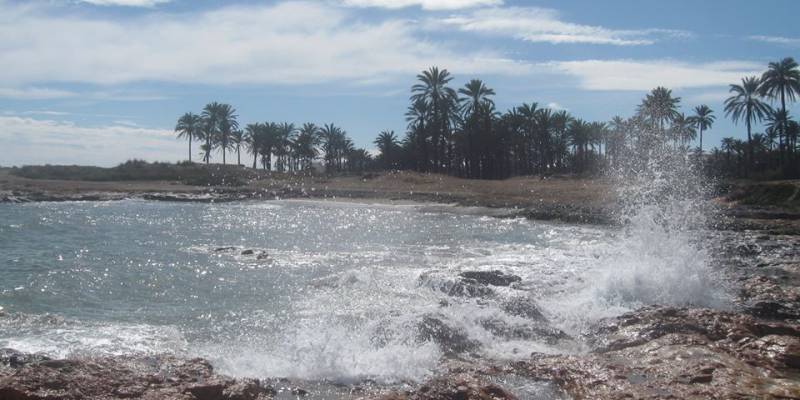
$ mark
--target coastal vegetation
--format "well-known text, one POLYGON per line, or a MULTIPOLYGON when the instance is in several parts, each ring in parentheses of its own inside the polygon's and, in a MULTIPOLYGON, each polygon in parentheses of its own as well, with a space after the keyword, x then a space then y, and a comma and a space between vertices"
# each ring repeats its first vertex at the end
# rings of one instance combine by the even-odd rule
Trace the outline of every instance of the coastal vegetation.
POLYGON ((480 79, 473 79, 460 88, 451 86, 453 77, 448 70, 432 67, 416 76, 405 115, 408 126, 402 138, 393 131, 382 131, 375 140, 376 154, 355 146, 344 129, 333 124, 304 123, 300 128, 291 123, 257 122, 247 124, 240 131, 235 109, 228 104, 210 103, 198 114, 186 113, 179 119, 175 129, 179 137, 188 140, 191 158, 192 141, 200 142, 203 161, 210 164, 213 150, 221 151, 223 164, 227 164, 226 152, 235 151, 240 165, 242 150, 252 155, 252 168, 284 172, 309 171, 317 165, 330 173, 376 170, 406 170, 447 174, 464 178, 501 179, 513 176, 564 173, 592 175, 618 163, 625 154, 646 154, 655 149, 667 149, 684 154, 714 176, 735 177, 795 177, 799 175, 797 142, 800 126, 785 108, 800 95, 800 69, 791 57, 770 64, 762 76, 745 77, 740 84, 730 84, 730 97, 724 102, 724 115, 746 128, 747 140, 725 137, 718 148, 703 149, 703 134, 713 127, 719 115, 706 104, 696 104, 688 115, 680 111, 683 100, 664 87, 655 88, 642 100, 634 114, 627 118, 616 116, 609 121, 587 121, 566 111, 542 106, 535 102, 525 103, 500 113, 494 102, 495 91, 480 79), (758 123, 764 123, 764 131, 758 132, 758 123))

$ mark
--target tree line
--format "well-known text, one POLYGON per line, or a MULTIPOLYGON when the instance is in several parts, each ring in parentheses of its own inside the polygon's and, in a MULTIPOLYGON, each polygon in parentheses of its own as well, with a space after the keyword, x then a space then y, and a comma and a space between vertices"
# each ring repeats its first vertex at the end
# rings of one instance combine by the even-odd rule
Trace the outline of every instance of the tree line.
POLYGON ((175 128, 179 138, 187 139, 189 143, 189 161, 192 162, 192 142, 199 142, 203 162, 210 163, 213 151, 221 151, 223 164, 227 164, 227 154, 235 152, 238 165, 242 165, 242 151, 252 156, 252 167, 281 172, 303 171, 311 169, 314 161, 322 154, 322 160, 327 171, 363 171, 373 165, 373 158, 368 151, 356 147, 343 129, 331 123, 320 126, 313 123, 305 123, 299 127, 291 123, 261 122, 249 123, 241 129, 236 111, 231 105, 213 102, 206 105, 200 114, 186 113, 179 118, 175 128))
POLYGON ((500 179, 518 175, 561 173, 595 173, 618 163, 630 154, 646 154, 655 149, 682 152, 702 163, 709 172, 719 175, 744 176, 756 171, 772 171, 783 176, 798 175, 797 140, 800 126, 789 114, 785 106, 800 96, 800 69, 791 57, 770 64, 761 77, 745 77, 740 84, 729 85, 731 96, 724 102, 724 113, 736 123, 746 125, 747 141, 727 137, 707 154, 703 150, 703 136, 717 120, 714 111, 706 105, 696 105, 688 115, 680 111, 681 99, 666 88, 658 87, 647 94, 630 118, 616 116, 607 122, 587 121, 562 110, 541 107, 535 102, 521 104, 502 113, 497 111, 493 98, 496 92, 481 80, 473 79, 457 90, 450 85, 453 77, 447 70, 434 67, 420 73, 411 89, 410 102, 405 114, 408 126, 402 139, 393 131, 382 131, 374 141, 379 153, 374 157, 364 149, 357 149, 342 129, 331 124, 319 126, 307 122, 298 128, 289 123, 253 123, 239 131, 234 109, 227 104, 211 103, 198 115, 188 113, 180 118, 175 130, 183 137, 191 140, 200 140, 205 162, 209 162, 212 149, 221 149, 224 164, 227 151, 235 151, 239 162, 242 147, 253 156, 253 167, 282 171, 309 170, 315 160, 321 159, 327 171, 362 171, 370 169, 397 169, 444 173, 467 178, 500 179), (753 133, 754 125, 765 121, 764 133, 753 133), (698 147, 693 145, 699 135, 698 147))

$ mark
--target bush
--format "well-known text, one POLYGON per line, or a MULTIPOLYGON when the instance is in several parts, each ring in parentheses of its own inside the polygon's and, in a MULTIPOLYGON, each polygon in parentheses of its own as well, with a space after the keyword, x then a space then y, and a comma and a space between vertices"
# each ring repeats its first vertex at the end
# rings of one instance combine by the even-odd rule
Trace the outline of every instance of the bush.
POLYGON ((256 172, 233 165, 207 165, 184 162, 176 164, 160 162, 149 163, 145 161, 135 159, 124 162, 113 168, 107 168, 88 166, 61 166, 55 165, 33 166, 26 166, 11 169, 12 175, 33 179, 72 180, 95 181, 177 181, 188 185, 207 186, 241 186, 256 175, 256 172))

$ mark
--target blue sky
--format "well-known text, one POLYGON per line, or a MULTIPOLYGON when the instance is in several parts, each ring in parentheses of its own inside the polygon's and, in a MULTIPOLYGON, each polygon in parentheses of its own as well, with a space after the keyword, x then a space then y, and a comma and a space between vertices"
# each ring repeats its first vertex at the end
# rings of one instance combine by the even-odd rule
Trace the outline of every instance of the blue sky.
MULTIPOLYGON (((748 75, 760 74, 768 62, 789 56, 800 58, 799 2, 793 0, 749 1, 640 1, 388 0, 257 1, 157 0, 64 0, 0 1, 0 166, 44 163, 114 165, 132 157, 173 162, 187 157, 186 143, 173 138, 174 121, 185 111, 199 112, 206 103, 214 101, 233 103, 242 123, 270 121, 334 123, 346 129, 357 145, 371 149, 375 135, 384 128, 404 132, 404 113, 416 72, 435 64, 454 74, 453 86, 460 86, 473 77, 482 79, 497 91, 496 104, 502 111, 525 101, 567 110, 583 119, 605 121, 616 115, 630 116, 646 91, 662 84, 682 98, 682 111, 689 113, 697 104, 709 104, 719 119, 705 138, 706 147, 715 146, 723 136, 744 137, 744 128, 727 121, 721 108, 729 85, 748 75)), ((798 105, 792 105, 792 114, 800 113, 798 105)))

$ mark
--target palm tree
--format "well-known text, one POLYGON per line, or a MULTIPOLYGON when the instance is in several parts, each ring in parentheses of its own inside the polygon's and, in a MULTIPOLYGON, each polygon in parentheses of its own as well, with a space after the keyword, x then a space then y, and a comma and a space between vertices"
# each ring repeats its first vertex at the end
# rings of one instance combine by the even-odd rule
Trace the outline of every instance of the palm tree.
POLYGON ((753 152, 751 128, 752 123, 760 121, 767 117, 771 112, 771 107, 759 99, 759 79, 755 77, 742 78, 742 85, 731 84, 729 91, 734 94, 724 101, 726 116, 731 116, 735 124, 742 120, 746 123, 747 129, 749 153, 749 160, 752 165, 753 158, 753 152))
POLYGON ((699 130, 699 136, 700 140, 699 145, 701 155, 703 152, 703 132, 708 129, 712 127, 716 117, 713 114, 713 110, 706 105, 701 105, 694 108, 695 114, 690 118, 693 123, 695 128, 699 130))
POLYGON ((466 149, 463 155, 467 163, 468 177, 475 177, 486 175, 487 165, 480 165, 483 157, 484 164, 488 164, 488 160, 480 154, 491 144, 487 137, 491 136, 491 124, 494 111, 494 101, 489 97, 495 95, 494 89, 488 88, 481 80, 473 79, 457 92, 467 97, 458 101, 462 103, 461 110, 464 115, 463 131, 466 137, 466 149), (480 138, 481 133, 486 137, 480 138))
POLYGON ((206 139, 209 151, 212 146, 211 142, 215 141, 217 146, 221 148, 223 153, 223 164, 226 164, 226 150, 230 148, 232 143, 230 139, 231 132, 238 129, 238 125, 236 111, 231 105, 212 102, 204 107, 202 115, 207 125, 209 131, 206 139))
POLYGON ((650 92, 643 100, 638 109, 640 113, 651 121, 655 127, 659 128, 660 132, 664 134, 664 123, 671 122, 678 114, 677 108, 681 99, 680 97, 672 97, 671 90, 661 87, 657 87, 650 92))
MULTIPOLYGON (((778 62, 770 62, 768 68, 762 75, 759 87, 760 94, 773 100, 780 99, 781 107, 781 111, 786 115, 786 98, 794 102, 797 95, 800 95, 800 70, 796 61, 792 57, 788 57, 778 62)), ((781 153, 783 151, 783 139, 786 135, 785 126, 780 128, 779 140, 781 153)))
POLYGON ((683 113, 679 113, 673 120, 672 125, 672 132, 675 142, 680 144, 682 146, 686 146, 687 143, 695 139, 697 133, 694 128, 694 124, 691 118, 687 118, 683 113))
POLYGON ((428 172, 428 133, 426 121, 429 119, 430 111, 427 102, 423 99, 417 99, 409 106, 405 115, 408 123, 407 130, 407 144, 415 158, 413 162, 418 172, 428 172))
POLYGON ((202 118, 195 114, 189 112, 181 116, 176 124, 175 131, 178 132, 178 137, 188 139, 189 145, 189 162, 192 163, 192 143, 193 139, 200 139, 202 136, 202 118))
POLYGON ((314 158, 316 158, 318 154, 317 147, 320 143, 319 127, 312 123, 305 123, 299 130, 297 135, 294 141, 294 145, 296 150, 296 158, 302 161, 301 169, 306 170, 311 169, 314 158))
POLYGON ((431 126, 434 170, 439 171, 445 158, 444 152, 446 139, 449 134, 450 121, 458 103, 458 97, 456 91, 446 85, 453 79, 446 69, 439 70, 438 67, 432 67, 416 76, 420 83, 412 85, 412 103, 420 100, 425 101, 430 107, 431 126))
POLYGON ((240 150, 242 144, 244 140, 244 133, 241 129, 237 129, 231 132, 231 142, 235 147, 237 155, 237 165, 241 165, 240 150))
POLYGON ((253 169, 257 169, 257 158, 260 153, 263 146, 264 138, 264 131, 265 127, 264 124, 258 123, 252 123, 245 126, 244 140, 247 149, 253 156, 253 169))
POLYGON ((394 131, 383 130, 377 137, 374 142, 381 154, 379 158, 384 164, 384 168, 392 168, 396 166, 396 153, 400 146, 394 131))

